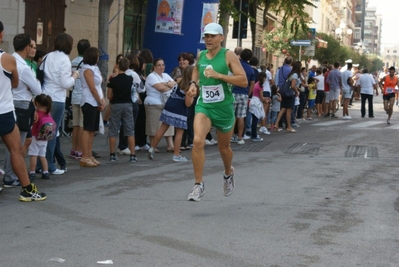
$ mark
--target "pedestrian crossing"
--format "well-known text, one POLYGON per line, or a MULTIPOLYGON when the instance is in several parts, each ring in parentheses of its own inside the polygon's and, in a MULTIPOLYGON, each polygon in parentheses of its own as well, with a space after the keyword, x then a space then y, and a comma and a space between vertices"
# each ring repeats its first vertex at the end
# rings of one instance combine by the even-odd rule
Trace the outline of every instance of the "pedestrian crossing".
POLYGON ((386 119, 380 119, 374 118, 367 121, 357 120, 341 120, 339 119, 335 120, 331 120, 320 122, 315 122, 310 126, 319 127, 329 127, 338 126, 343 127, 341 126, 351 129, 375 129, 394 130, 398 130, 399 128, 399 122, 395 121, 390 122, 393 124, 387 124, 386 119))

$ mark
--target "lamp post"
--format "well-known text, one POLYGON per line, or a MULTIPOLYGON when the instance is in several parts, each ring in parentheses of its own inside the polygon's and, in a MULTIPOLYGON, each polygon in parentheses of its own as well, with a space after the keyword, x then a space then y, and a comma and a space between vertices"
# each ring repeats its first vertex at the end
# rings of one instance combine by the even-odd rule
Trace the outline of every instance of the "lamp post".
POLYGON ((340 42, 341 43, 345 44, 344 39, 345 35, 348 36, 352 35, 353 31, 354 30, 350 29, 351 28, 346 29, 347 25, 343 22, 341 24, 340 22, 339 28, 336 28, 335 31, 335 35, 336 37, 340 42))

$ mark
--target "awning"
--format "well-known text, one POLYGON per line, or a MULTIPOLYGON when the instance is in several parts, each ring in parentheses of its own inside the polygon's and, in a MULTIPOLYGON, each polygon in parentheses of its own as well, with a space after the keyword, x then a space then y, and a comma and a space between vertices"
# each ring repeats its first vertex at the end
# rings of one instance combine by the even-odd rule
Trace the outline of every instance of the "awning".
POLYGON ((316 37, 315 38, 318 42, 317 47, 320 48, 327 48, 328 44, 328 42, 323 40, 316 37))

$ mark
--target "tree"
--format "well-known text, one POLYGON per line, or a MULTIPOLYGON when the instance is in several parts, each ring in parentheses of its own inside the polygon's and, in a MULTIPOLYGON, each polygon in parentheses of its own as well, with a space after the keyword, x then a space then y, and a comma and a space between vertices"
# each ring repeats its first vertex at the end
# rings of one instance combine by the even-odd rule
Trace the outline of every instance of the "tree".
POLYGON ((101 72, 103 79, 102 88, 105 93, 106 84, 108 73, 108 45, 109 21, 110 11, 113 0, 99 0, 98 27, 98 47, 100 51, 100 59, 98 63, 98 66, 101 72))

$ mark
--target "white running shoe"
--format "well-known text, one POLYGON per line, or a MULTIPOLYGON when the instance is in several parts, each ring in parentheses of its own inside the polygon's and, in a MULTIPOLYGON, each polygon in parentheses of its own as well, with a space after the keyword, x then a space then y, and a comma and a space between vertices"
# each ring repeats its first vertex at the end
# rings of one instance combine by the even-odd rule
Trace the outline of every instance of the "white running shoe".
POLYGON ((151 148, 148 149, 148 151, 147 155, 148 159, 151 159, 151 161, 154 157, 155 153, 155 149, 151 147, 151 148))
POLYGON ((241 140, 239 140, 238 139, 237 144, 241 145, 245 144, 245 142, 242 138, 241 140))
POLYGON ((243 138, 244 140, 248 140, 251 139, 251 136, 249 136, 245 134, 244 134, 243 138))
POLYGON ((227 197, 231 195, 233 191, 235 186, 234 177, 234 168, 235 167, 231 166, 231 172, 232 172, 229 177, 230 178, 225 179, 226 175, 224 173, 223 176, 224 182, 223 184, 224 196, 227 197))
POLYGON ((126 148, 122 150, 118 149, 118 154, 125 155, 130 155, 131 153, 130 149, 128 148, 126 148))
POLYGON ((200 201, 200 199, 204 194, 204 185, 203 183, 201 184, 195 184, 192 190, 189 194, 187 200, 192 201, 196 201, 196 202, 200 201))
POLYGON ((259 129, 259 133, 260 132, 264 134, 269 135, 270 133, 267 129, 266 127, 262 127, 259 129))
POLYGON ((147 144, 146 144, 140 148, 142 149, 140 150, 143 150, 148 151, 150 148, 151 147, 147 144))

